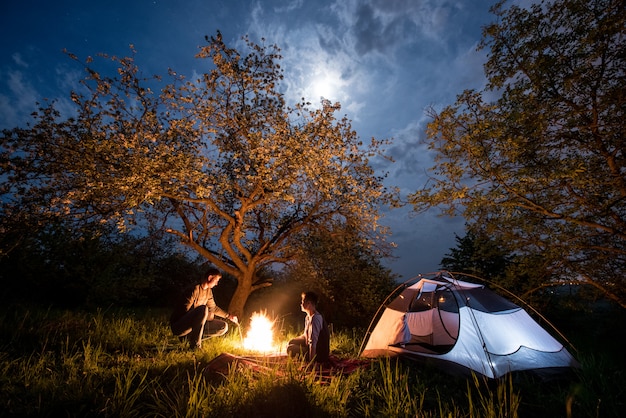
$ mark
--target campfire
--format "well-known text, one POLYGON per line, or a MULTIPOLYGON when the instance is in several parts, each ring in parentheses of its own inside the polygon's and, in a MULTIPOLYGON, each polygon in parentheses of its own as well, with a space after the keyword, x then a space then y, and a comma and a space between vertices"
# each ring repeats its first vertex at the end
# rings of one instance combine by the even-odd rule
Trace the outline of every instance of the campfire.
POLYGON ((274 329, 273 331, 274 322, 268 318, 265 312, 256 312, 251 315, 250 326, 243 341, 243 347, 247 350, 264 353, 279 352, 278 348, 274 346, 274 329))

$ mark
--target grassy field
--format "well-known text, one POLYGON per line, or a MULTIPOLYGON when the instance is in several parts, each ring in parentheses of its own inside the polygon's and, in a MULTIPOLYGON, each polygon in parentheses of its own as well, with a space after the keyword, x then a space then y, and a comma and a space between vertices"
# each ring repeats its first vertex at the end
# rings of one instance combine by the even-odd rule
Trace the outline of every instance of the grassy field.
MULTIPOLYGON (((170 332, 167 322, 167 313, 158 310, 74 312, 14 306, 3 308, 0 314, 0 392, 1 416, 14 417, 389 417, 619 417, 624 411, 624 365, 621 353, 623 328, 613 330, 613 344, 606 352, 596 349, 605 334, 584 336, 585 325, 577 327, 577 340, 588 344, 576 354, 583 367, 567 379, 543 381, 531 376, 508 377, 497 382, 485 382, 480 379, 449 376, 433 368, 400 361, 376 360, 353 373, 322 381, 299 363, 293 361, 259 374, 243 367, 222 377, 207 372, 206 364, 222 353, 245 355, 241 348, 240 334, 235 329, 224 337, 206 341, 201 352, 189 352, 170 332)), ((360 330, 335 330, 331 342, 332 352, 339 358, 357 357, 363 334, 360 330)), ((280 337, 283 342, 292 336, 290 330, 281 330, 280 337)))

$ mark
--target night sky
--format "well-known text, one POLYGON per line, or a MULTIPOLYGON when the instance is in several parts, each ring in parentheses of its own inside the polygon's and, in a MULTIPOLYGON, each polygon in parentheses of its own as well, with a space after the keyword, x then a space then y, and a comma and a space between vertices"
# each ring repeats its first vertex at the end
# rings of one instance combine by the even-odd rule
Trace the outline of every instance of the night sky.
MULTIPOLYGON (((242 48, 241 37, 247 34, 255 43, 263 39, 282 48, 285 76, 284 92, 289 104, 303 97, 317 105, 321 97, 339 102, 361 138, 393 138, 393 145, 387 150, 396 163, 373 161, 377 170, 390 172, 386 184, 400 188, 404 196, 424 186, 426 170, 432 166, 432 159, 423 143, 425 127, 429 120, 424 111, 430 106, 439 109, 454 102, 463 89, 481 89, 485 82, 482 66, 488 51, 476 51, 483 27, 495 18, 487 11, 494 1, 466 0, 313 0, 305 1, 179 0, 74 1, 64 0, 3 0, 0 4, 0 128, 11 128, 25 123, 42 98, 58 99, 59 109, 69 108, 69 92, 84 75, 82 68, 61 52, 64 48, 82 58, 102 53, 128 56, 130 43, 137 51, 136 60, 145 74, 166 75, 168 67, 189 77, 209 70, 209 61, 194 58, 206 35, 213 35, 220 30, 227 45, 242 48)), ((437 270, 442 257, 456 244, 454 234, 464 235, 464 219, 439 218, 436 211, 416 215, 406 208, 385 213, 382 223, 390 227, 393 234, 389 239, 397 244, 395 261, 387 263, 393 272, 405 278, 437 270)))

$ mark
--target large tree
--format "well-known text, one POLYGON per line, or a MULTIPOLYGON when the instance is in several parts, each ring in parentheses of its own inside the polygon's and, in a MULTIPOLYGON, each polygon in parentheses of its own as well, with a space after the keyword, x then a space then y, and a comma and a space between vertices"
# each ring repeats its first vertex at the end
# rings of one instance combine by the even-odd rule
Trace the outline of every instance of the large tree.
POLYGON ((290 260, 294 253, 293 237, 307 230, 318 229, 338 219, 365 235, 377 230, 378 208, 391 197, 369 164, 369 159, 381 154, 384 140, 363 144, 346 117, 335 117, 341 106, 324 101, 319 109, 303 101, 289 107, 280 91, 281 74, 279 47, 259 45, 244 37, 246 54, 225 45, 219 32, 199 51, 198 58, 212 60, 211 70, 190 81, 170 70, 167 85, 158 77, 144 78, 133 57, 103 57, 116 66, 116 76, 97 71, 91 58, 85 60, 86 75, 82 88, 70 93, 76 107, 76 115, 66 119, 50 104, 35 114, 32 126, 3 132, 1 140, 2 176, 8 180, 2 189, 3 217, 10 219, 44 219, 57 216, 70 217, 78 221, 116 222, 122 230, 134 225, 163 228, 214 265, 238 280, 229 310, 240 315, 250 293, 270 283, 255 274, 266 266, 290 260))
POLYGON ((498 3, 491 9, 498 21, 485 27, 481 46, 490 50, 484 69, 489 82, 483 91, 466 91, 458 97, 455 104, 433 114, 428 133, 429 146, 437 156, 431 181, 411 197, 417 211, 441 205, 447 213, 462 214, 474 226, 509 246, 507 250, 517 254, 540 254, 552 277, 580 278, 601 289, 624 306, 626 302, 624 287, 626 255, 626 66, 626 9, 622 0, 555 0, 532 5, 526 8, 498 3))

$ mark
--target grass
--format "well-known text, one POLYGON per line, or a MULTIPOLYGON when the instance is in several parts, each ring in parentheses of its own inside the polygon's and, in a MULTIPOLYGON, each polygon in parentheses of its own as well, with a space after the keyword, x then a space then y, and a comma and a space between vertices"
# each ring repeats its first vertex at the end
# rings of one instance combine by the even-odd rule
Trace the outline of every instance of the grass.
MULTIPOLYGON (((13 417, 214 417, 486 417, 548 416, 553 417, 618 417, 624 409, 624 364, 599 354, 578 353, 583 368, 571 379, 545 382, 530 376, 512 376, 496 381, 448 376, 431 367, 387 359, 375 360, 366 368, 322 382, 299 363, 290 361, 284 367, 270 366, 267 373, 257 373, 245 368, 238 369, 219 379, 207 373, 206 366, 214 358, 224 352, 243 355, 239 332, 231 332, 224 337, 205 342, 202 352, 190 352, 169 332, 166 312, 146 310, 134 312, 118 311, 74 312, 14 307, 0 311, 0 402, 3 406, 0 416, 13 417)), ((362 335, 358 330, 335 330, 330 348, 339 357, 357 357, 362 335)), ((291 336, 283 333, 285 341, 291 336)))

